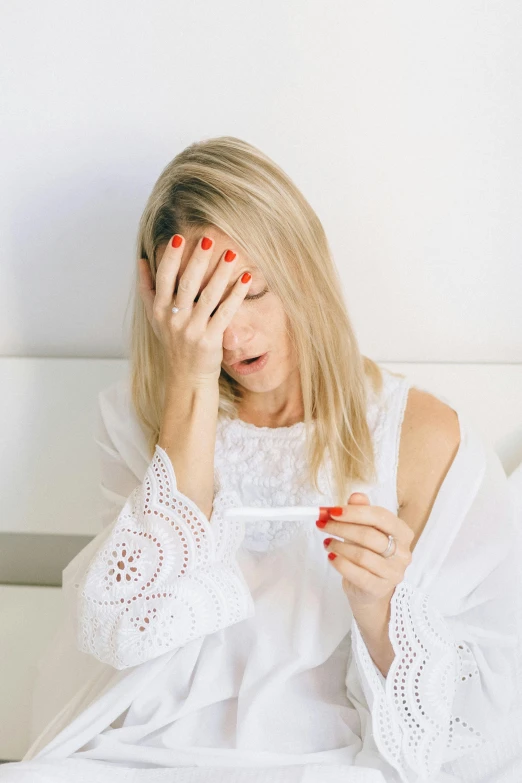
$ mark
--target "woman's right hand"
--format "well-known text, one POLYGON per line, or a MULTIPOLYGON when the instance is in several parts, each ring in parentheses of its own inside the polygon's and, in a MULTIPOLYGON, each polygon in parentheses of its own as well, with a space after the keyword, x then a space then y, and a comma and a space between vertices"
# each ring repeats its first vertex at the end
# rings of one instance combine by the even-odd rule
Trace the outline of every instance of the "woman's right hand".
POLYGON ((139 291, 153 330, 163 346, 170 376, 183 383, 198 386, 218 383, 223 359, 223 341, 224 331, 237 311, 249 289, 250 276, 242 283, 248 272, 238 278, 225 299, 218 305, 229 281, 233 276, 235 254, 230 250, 223 252, 211 277, 202 291, 197 303, 193 303, 213 254, 214 241, 206 250, 202 245, 204 239, 208 240, 202 234, 180 279, 175 298, 174 293, 185 244, 183 236, 179 248, 173 246, 171 237, 158 266, 155 287, 148 260, 139 258, 139 291), (174 298, 177 308, 187 308, 173 314, 174 298))

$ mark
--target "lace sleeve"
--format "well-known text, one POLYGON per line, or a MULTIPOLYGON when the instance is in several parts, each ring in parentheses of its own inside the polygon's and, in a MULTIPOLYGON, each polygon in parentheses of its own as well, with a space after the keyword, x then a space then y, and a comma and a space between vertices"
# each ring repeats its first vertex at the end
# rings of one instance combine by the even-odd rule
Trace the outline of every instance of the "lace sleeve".
POLYGON ((236 551, 244 536, 244 522, 224 522, 221 513, 222 508, 235 504, 235 499, 219 491, 216 496, 210 521, 188 497, 178 491, 172 463, 164 450, 157 444, 155 452, 142 483, 133 490, 113 524, 98 535, 102 544, 95 552, 82 572, 75 574, 74 587, 77 592, 77 642, 79 649, 118 669, 136 665, 186 644, 190 641, 238 622, 254 614, 254 605, 249 589, 235 558, 236 551))
POLYGON ((465 449, 446 477, 427 524, 402 582, 398 585, 392 598, 389 637, 396 656, 385 679, 373 662, 355 619, 352 626, 353 665, 348 671, 346 681, 348 695, 363 693, 371 715, 373 739, 383 757, 397 770, 403 783, 432 779, 440 771, 454 771, 453 761, 463 760, 507 726, 517 682, 519 663, 520 578, 517 558, 519 537, 504 472, 496 454, 484 451, 474 440, 473 458, 466 464, 465 449), (487 457, 481 465, 477 453, 487 457), (361 682, 353 683, 355 671, 361 682))

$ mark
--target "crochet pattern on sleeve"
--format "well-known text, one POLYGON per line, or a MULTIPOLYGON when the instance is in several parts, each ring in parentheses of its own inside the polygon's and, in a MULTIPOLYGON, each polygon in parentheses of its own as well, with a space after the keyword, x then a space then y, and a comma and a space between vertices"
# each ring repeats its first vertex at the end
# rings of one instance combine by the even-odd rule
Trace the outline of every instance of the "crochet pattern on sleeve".
POLYGON ((78 594, 78 648, 119 669, 135 665, 237 622, 254 613, 253 599, 234 556, 244 534, 244 527, 240 520, 225 523, 220 511, 237 503, 237 498, 225 492, 216 494, 210 523, 193 501, 177 490, 173 467, 166 453, 158 444, 143 483, 132 492, 115 522, 109 538, 91 560, 84 577, 75 584, 78 594))

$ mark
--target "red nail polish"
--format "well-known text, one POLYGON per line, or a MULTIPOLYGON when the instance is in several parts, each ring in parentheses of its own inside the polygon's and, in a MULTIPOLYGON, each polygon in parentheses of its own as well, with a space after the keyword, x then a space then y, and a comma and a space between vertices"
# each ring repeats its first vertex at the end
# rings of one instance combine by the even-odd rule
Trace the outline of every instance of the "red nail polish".
POLYGON ((328 510, 330 516, 334 515, 338 516, 341 515, 343 510, 342 507, 330 507, 328 510))
POLYGON ((316 522, 316 526, 319 528, 324 528, 327 523, 328 520, 318 519, 316 522))
POLYGON ((210 248, 212 244, 212 239, 205 237, 204 236, 201 242, 201 248, 205 250, 210 248))
POLYGON ((227 262, 231 262, 236 257, 236 253, 229 249, 226 253, 224 257, 224 260, 227 262))
POLYGON ((171 243, 174 248, 178 248, 181 245, 182 241, 182 237, 177 234, 173 236, 172 241, 171 243))
POLYGON ((323 539, 323 545, 326 547, 330 544, 333 539, 330 537, 323 539))
POLYGON ((337 557, 336 553, 332 552, 331 552, 328 554, 328 558, 331 560, 335 559, 337 557))

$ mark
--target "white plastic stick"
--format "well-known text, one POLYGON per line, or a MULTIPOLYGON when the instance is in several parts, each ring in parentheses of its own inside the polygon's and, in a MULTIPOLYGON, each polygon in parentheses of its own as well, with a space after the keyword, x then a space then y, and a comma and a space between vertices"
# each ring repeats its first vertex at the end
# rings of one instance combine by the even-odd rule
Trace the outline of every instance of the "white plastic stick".
POLYGON ((319 506, 290 506, 270 507, 245 506, 241 507, 232 507, 224 511, 223 516, 227 521, 236 518, 247 520, 260 519, 275 519, 285 521, 299 521, 304 519, 317 520, 321 518, 328 519, 330 518, 327 512, 321 512, 319 506))

